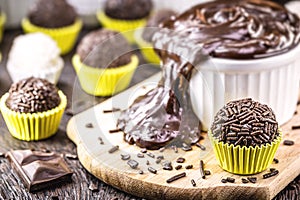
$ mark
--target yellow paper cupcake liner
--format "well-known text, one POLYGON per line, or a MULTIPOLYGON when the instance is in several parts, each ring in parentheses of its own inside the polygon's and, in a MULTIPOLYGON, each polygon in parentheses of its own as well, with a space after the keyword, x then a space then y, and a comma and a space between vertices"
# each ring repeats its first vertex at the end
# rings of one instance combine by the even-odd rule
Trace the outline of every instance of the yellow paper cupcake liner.
POLYGON ((59 95, 61 99, 60 105, 48 111, 36 113, 21 113, 13 111, 8 108, 5 103, 7 98, 8 98, 9 94, 7 93, 1 98, 0 107, 2 114, 7 126, 9 131, 12 135, 14 137, 21 140, 30 141, 35 141, 48 138, 56 133, 59 127, 60 122, 67 104, 67 99, 65 95, 59 90, 59 95))
POLYGON ((6 15, 3 13, 1 13, 0 16, 0 41, 2 41, 4 29, 5 21, 6 23, 6 15))
POLYGON ((110 96, 123 90, 127 88, 138 65, 139 61, 137 55, 132 55, 130 63, 126 65, 116 68, 112 68, 106 69, 96 68, 84 65, 80 60, 79 55, 75 54, 72 59, 72 62, 76 72, 79 79, 80 84, 82 88, 86 93, 97 96, 110 96), (122 81, 122 84, 119 82, 122 81))
POLYGON ((97 14, 97 18, 98 20, 105 28, 116 31, 121 32, 127 40, 131 43, 135 43, 134 32, 135 29, 145 26, 147 20, 146 18, 135 20, 123 20, 111 18, 107 16, 104 12, 98 12, 97 14))
POLYGON ((275 154, 279 146, 280 142, 282 138, 282 134, 281 130, 278 137, 270 144, 266 144, 261 146, 251 147, 239 146, 241 145, 234 146, 233 144, 229 145, 219 141, 213 137, 211 131, 209 131, 209 137, 212 143, 215 155, 218 161, 220 166, 225 170, 231 173, 243 175, 247 175, 254 174, 264 171, 272 163, 275 154))
POLYGON ((57 43, 57 44, 61 51, 61 54, 65 54, 71 51, 75 44, 79 33, 82 27, 82 21, 79 19, 76 20, 75 23, 69 26, 64 27, 60 28, 45 28, 37 26, 33 24, 26 18, 22 20, 22 27, 25 33, 41 32, 48 35, 54 39, 57 43))
POLYGON ((143 29, 137 29, 135 33, 135 38, 136 42, 138 45, 143 56, 149 63, 156 64, 158 65, 160 63, 160 59, 159 57, 154 50, 153 45, 145 40, 143 39, 142 35, 143 29))

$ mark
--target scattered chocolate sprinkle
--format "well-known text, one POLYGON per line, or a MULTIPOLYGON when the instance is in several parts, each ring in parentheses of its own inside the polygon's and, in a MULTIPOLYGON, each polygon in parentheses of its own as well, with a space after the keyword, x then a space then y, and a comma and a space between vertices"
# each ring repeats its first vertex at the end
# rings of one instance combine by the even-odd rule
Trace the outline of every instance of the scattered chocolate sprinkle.
POLYGON ((200 160, 200 175, 202 179, 205 179, 204 164, 203 160, 200 160))
POLYGON ((98 186, 96 183, 92 182, 91 182, 89 186, 89 190, 93 191, 91 192, 95 192, 99 191, 98 186))
POLYGON ((200 148, 201 150, 205 151, 206 149, 207 148, 203 145, 199 143, 196 143, 196 146, 200 148))
POLYGON ((121 159, 124 160, 129 160, 131 156, 128 154, 121 154, 121 159))
POLYGON ((248 177, 247 179, 252 183, 256 183, 257 182, 257 178, 255 177, 248 177))
POLYGON ((146 162, 146 165, 150 165, 150 163, 148 159, 146 162))
POLYGON ((161 159, 158 159, 155 161, 157 165, 158 164, 161 162, 161 159))
POLYGON ((234 183, 235 181, 235 179, 231 177, 228 177, 226 178, 227 182, 234 183))
POLYGON ((277 170, 274 171, 269 173, 267 173, 263 175, 263 179, 266 179, 274 176, 278 174, 280 172, 277 170))
POLYGON ((121 111, 121 109, 117 108, 113 108, 110 110, 103 110, 103 113, 109 113, 121 111))
POLYGON ((283 144, 287 146, 291 146, 294 145, 294 141, 290 140, 285 140, 284 139, 283 144))
POLYGON ((185 158, 181 157, 177 158, 176 162, 179 163, 184 163, 185 162, 185 158))
POLYGON ((104 143, 101 137, 98 137, 99 142, 102 146, 104 143))
POLYGON ((88 123, 84 126, 87 128, 93 128, 94 127, 92 123, 88 123))
POLYGON ((294 115, 297 115, 298 114, 297 109, 294 113, 294 115))
POLYGON ((196 187, 197 186, 195 180, 193 179, 191 179, 191 183, 193 187, 196 187))
POLYGON ((221 179, 222 184, 223 183, 227 183, 227 179, 221 179))
POLYGON ((175 181, 184 177, 186 177, 186 173, 184 172, 179 174, 178 174, 166 180, 167 183, 171 183, 175 181))
POLYGON ((173 167, 170 161, 166 161, 162 163, 163 169, 166 170, 170 170, 168 171, 173 170, 173 167))
POLYGON ((72 160, 77 160, 78 158, 78 156, 74 154, 68 154, 70 153, 66 154, 65 153, 65 157, 72 160))
POLYGON ((150 152, 148 152, 147 155, 152 158, 155 158, 155 155, 150 152))
POLYGON ((120 129, 112 129, 114 130, 109 130, 109 133, 115 133, 122 132, 122 130, 120 129))
POLYGON ((247 184, 245 183, 249 183, 249 180, 244 178, 242 178, 242 183, 247 184))
POLYGON ((187 169, 192 169, 193 167, 193 165, 188 165, 184 167, 187 169))
POLYGON ((137 156, 139 158, 144 158, 145 157, 144 154, 140 153, 138 153, 137 156))
POLYGON ((164 156, 162 155, 158 156, 157 155, 157 159, 163 160, 164 158, 164 156))
POLYGON ((208 170, 204 170, 205 175, 208 176, 206 175, 211 175, 211 172, 208 170))
POLYGON ((192 147, 191 146, 186 144, 187 143, 182 143, 182 145, 183 145, 181 149, 185 151, 191 151, 192 149, 192 147))
POLYGON ((142 148, 140 152, 143 153, 147 153, 147 150, 148 149, 144 148, 143 149, 142 148))
POLYGON ((157 170, 152 167, 148 167, 148 171, 154 174, 158 173, 157 172, 157 170))
POLYGON ((128 160, 127 164, 133 169, 136 169, 138 167, 139 163, 137 161, 133 160, 128 160))
POLYGON ((292 128, 292 130, 300 129, 300 125, 293 125, 292 128))
POLYGON ((117 145, 115 146, 114 146, 107 152, 112 153, 113 153, 119 149, 119 146, 117 145))
POLYGON ((139 170, 138 174, 139 173, 140 174, 144 174, 143 170, 139 170))
POLYGON ((276 158, 274 158, 273 161, 276 165, 277 164, 279 163, 279 160, 276 158))
POLYGON ((177 170, 181 169, 182 167, 182 165, 178 165, 174 168, 177 170))

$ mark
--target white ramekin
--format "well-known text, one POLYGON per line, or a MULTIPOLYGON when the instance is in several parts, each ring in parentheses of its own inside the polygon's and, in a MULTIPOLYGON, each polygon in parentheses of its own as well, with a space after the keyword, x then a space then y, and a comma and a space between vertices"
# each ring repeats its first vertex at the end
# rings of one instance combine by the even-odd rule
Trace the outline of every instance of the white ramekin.
POLYGON ((246 97, 250 97, 259 102, 269 105, 273 110, 280 125, 288 121, 293 115, 296 109, 298 97, 299 81, 299 68, 296 64, 297 57, 300 57, 300 44, 297 47, 283 54, 266 58, 247 60, 240 60, 213 58, 209 61, 201 66, 195 72, 190 82, 190 88, 192 105, 195 113, 202 122, 204 131, 210 128, 215 113, 225 104, 229 101, 246 97))
POLYGON ((64 66, 64 62, 62 58, 58 57, 55 63, 54 62, 51 68, 44 69, 40 69, 32 70, 24 68, 20 69, 20 68, 14 66, 13 62, 12 62, 9 60, 8 59, 7 65, 7 69, 10 76, 13 82, 18 82, 19 80, 33 76, 34 77, 47 79, 50 82, 54 84, 57 84, 58 81, 62 72, 64 66))

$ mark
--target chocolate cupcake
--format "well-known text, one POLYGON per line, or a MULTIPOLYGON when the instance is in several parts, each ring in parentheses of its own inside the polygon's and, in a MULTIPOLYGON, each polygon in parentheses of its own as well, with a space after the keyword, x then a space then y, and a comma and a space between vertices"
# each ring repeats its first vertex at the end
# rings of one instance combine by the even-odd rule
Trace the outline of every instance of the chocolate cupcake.
POLYGON ((1 104, 0 106, 3 117, 11 134, 18 139, 27 141, 44 139, 49 137, 56 133, 67 102, 65 95, 55 87, 56 86, 45 79, 30 77, 13 84, 9 90, 1 99, 1 104))
POLYGON ((153 6, 151 0, 107 0, 104 5, 104 12, 98 12, 97 15, 98 19, 103 26, 110 29, 117 31, 122 32, 129 42, 134 43, 133 29, 134 30, 145 25, 147 17, 150 15, 153 6))
POLYGON ((52 1, 44 0, 38 0, 33 6, 30 10, 27 17, 22 22, 22 27, 26 33, 35 32, 42 32, 47 34, 53 38, 58 44, 61 49, 61 53, 64 54, 70 51, 74 45, 76 41, 78 34, 81 30, 82 24, 81 20, 79 20, 78 16, 74 8, 65 1, 67 0, 50 0, 52 1))
POLYGON ((132 48, 124 37, 117 32, 104 29, 92 31, 83 38, 79 44, 76 53, 72 58, 73 65, 79 77, 79 80, 84 91, 90 94, 100 96, 109 96, 126 88, 130 82, 133 74, 138 64, 138 57, 132 53, 132 48))
POLYGON ((159 64, 160 60, 153 48, 152 41, 152 39, 153 35, 159 30, 157 30, 160 24, 166 20, 170 19, 171 17, 177 15, 175 14, 177 13, 172 10, 167 9, 163 9, 155 12, 150 16, 145 27, 145 29, 139 29, 135 31, 135 39, 140 48, 141 51, 144 57, 149 63, 158 64, 159 64))
POLYGON ((252 100, 251 98, 248 98, 230 102, 218 111, 214 119, 209 135, 212 142, 217 159, 221 167, 227 171, 238 174, 253 174, 258 173, 266 169, 272 161, 281 139, 281 134, 279 130, 275 115, 272 110, 268 106, 252 100))

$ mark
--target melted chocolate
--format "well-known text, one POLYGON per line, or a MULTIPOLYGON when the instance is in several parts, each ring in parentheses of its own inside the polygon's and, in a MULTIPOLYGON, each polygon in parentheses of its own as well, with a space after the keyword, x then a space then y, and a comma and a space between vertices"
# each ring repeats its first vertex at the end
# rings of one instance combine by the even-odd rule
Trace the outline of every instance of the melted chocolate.
POLYGON ((154 46, 162 61, 163 76, 156 88, 148 92, 146 95, 138 97, 130 107, 126 110, 122 111, 118 120, 117 126, 124 131, 124 138, 128 143, 133 144, 150 149, 157 149, 168 144, 182 146, 182 142, 189 144, 194 143, 199 140, 200 132, 199 122, 192 110, 189 96, 188 83, 192 75, 194 66, 201 66, 201 62, 207 62, 208 55, 216 57, 240 59, 250 59, 270 56, 286 52, 296 46, 299 41, 299 19, 294 15, 288 12, 282 7, 274 3, 263 1, 252 0, 250 1, 239 1, 235 2, 227 1, 217 1, 196 6, 179 16, 164 23, 163 28, 156 33, 153 37, 154 46))

